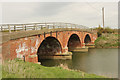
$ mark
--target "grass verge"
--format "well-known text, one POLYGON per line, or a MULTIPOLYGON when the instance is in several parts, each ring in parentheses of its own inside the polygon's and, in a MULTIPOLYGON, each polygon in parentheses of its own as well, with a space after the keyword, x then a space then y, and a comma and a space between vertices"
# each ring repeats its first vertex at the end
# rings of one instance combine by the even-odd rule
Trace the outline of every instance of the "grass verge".
POLYGON ((97 40, 95 42, 95 47, 98 48, 119 48, 120 42, 118 38, 120 37, 120 34, 116 34, 106 33, 107 34, 102 34, 102 36, 97 38, 97 40))
POLYGON ((64 69, 61 67, 47 67, 37 64, 29 62, 25 62, 18 60, 14 60, 10 61, 5 61, 3 65, 1 66, 3 66, 2 71, 2 78, 106 78, 102 76, 98 76, 94 74, 88 74, 84 72, 80 71, 68 70, 64 69))

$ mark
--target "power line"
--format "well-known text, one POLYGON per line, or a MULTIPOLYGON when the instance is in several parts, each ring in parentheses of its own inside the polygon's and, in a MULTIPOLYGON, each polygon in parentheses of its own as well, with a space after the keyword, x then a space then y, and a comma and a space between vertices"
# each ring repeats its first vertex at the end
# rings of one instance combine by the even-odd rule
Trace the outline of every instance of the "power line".
POLYGON ((101 13, 100 15, 99 10, 94 7, 90 4, 88 4, 90 3, 86 1, 87 4, 92 8, 101 16, 101 13))

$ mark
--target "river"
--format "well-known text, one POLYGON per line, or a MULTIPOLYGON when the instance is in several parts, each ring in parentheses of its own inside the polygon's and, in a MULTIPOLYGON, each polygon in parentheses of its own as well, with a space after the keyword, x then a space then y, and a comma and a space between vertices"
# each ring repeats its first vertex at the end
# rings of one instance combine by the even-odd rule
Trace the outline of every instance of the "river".
POLYGON ((61 64, 69 65, 67 66, 71 69, 72 69, 84 71, 84 72, 92 74, 101 75, 106 77, 117 78, 118 76, 118 49, 89 49, 89 51, 85 53, 79 53, 81 52, 73 53, 72 59, 70 60, 41 60, 41 64, 45 66, 51 67, 53 66, 57 66, 61 64))

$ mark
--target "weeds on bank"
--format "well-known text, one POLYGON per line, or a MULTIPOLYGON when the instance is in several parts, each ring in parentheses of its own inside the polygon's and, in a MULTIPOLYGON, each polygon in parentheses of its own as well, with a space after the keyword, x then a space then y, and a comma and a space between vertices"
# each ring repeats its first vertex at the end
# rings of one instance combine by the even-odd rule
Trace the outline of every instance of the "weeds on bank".
POLYGON ((106 34, 102 34, 102 36, 97 38, 97 40, 95 42, 95 46, 98 48, 118 48, 118 47, 120 44, 120 42, 118 36, 120 36, 119 34, 115 34, 107 33, 106 34))
POLYGON ((105 77, 94 75, 96 74, 88 74, 84 72, 76 70, 72 70, 70 69, 65 65, 61 64, 60 66, 56 67, 47 67, 37 64, 28 62, 24 62, 19 60, 13 60, 9 61, 5 61, 3 65, 2 72, 2 77, 5 78, 103 78, 105 77))

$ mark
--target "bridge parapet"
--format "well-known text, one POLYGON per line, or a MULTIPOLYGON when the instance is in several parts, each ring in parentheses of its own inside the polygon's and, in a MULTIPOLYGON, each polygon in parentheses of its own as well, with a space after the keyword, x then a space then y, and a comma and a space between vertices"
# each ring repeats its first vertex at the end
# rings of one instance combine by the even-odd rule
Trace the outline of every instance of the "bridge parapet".
POLYGON ((47 23, 36 23, 22 24, 4 24, 0 25, 0 31, 3 32, 9 32, 9 33, 18 31, 22 31, 35 30, 51 29, 64 28, 70 28, 74 29, 72 28, 79 29, 80 29, 84 31, 93 31, 93 30, 85 26, 76 24, 69 23, 55 22, 51 22, 47 23))

